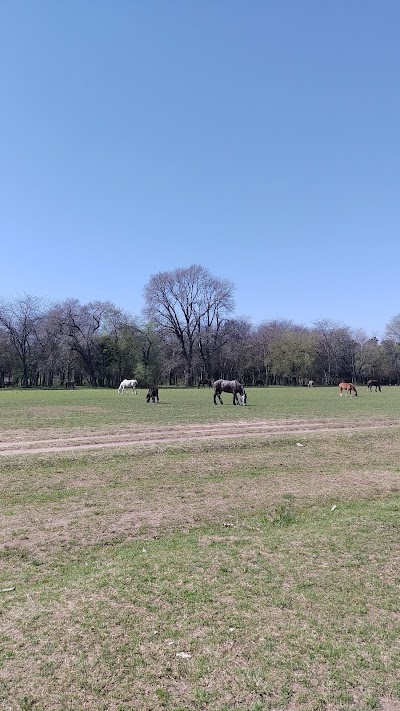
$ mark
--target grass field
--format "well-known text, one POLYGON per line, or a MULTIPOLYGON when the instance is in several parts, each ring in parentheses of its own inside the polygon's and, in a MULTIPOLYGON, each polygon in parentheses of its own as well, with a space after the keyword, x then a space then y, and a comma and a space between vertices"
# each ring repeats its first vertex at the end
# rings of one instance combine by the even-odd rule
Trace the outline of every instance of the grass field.
POLYGON ((224 407, 212 405, 212 389, 160 389, 160 407, 153 408, 146 403, 143 389, 136 397, 130 392, 120 396, 113 390, 79 389, 75 391, 6 390, 0 391, 0 430, 55 428, 78 430, 118 425, 183 423, 231 421, 235 420, 296 417, 315 418, 335 418, 351 422, 364 420, 372 416, 378 421, 398 420, 400 412, 400 387, 384 388, 382 393, 368 393, 365 386, 359 389, 357 398, 338 397, 338 388, 248 388, 248 405, 244 408, 231 406, 231 395, 223 395, 224 407))
POLYGON ((146 405, 143 392, 118 397, 115 391, 0 391, 0 442, 29 438, 53 438, 102 431, 155 430, 168 426, 239 424, 253 421, 300 422, 298 433, 256 437, 171 443, 110 450, 62 452, 0 457, 1 520, 0 543, 0 710, 180 711, 351 710, 400 711, 400 522, 400 388, 392 387, 375 394, 359 388, 359 398, 340 398, 336 389, 281 388, 249 389, 249 406, 233 408, 227 395, 223 407, 214 407, 210 391, 162 389, 160 405, 146 405), (326 420, 343 426, 343 431, 305 431, 326 420))

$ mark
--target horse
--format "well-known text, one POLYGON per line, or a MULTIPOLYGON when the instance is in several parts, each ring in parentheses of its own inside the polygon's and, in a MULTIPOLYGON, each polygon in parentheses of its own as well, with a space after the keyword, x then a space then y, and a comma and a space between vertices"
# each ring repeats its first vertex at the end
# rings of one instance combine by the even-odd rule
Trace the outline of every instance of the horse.
POLYGON ((265 385, 265 384, 264 380, 260 379, 258 379, 255 381, 255 385, 256 387, 259 386, 264 387, 265 385))
POLYGON ((118 390, 118 394, 124 393, 125 389, 130 388, 132 388, 132 394, 137 394, 137 390, 138 382, 136 379, 124 379, 120 384, 118 390))
POLYGON ((66 381, 65 384, 65 388, 68 389, 75 389, 75 382, 73 381, 66 381))
POLYGON ((159 402, 158 388, 156 387, 150 387, 147 392, 146 399, 147 403, 149 403, 151 399, 153 403, 158 402, 159 402))
POLYGON ((375 391, 376 393, 379 389, 379 392, 381 392, 381 386, 380 381, 371 379, 371 380, 368 381, 367 384, 368 391, 372 392, 372 388, 375 387, 375 391))
POLYGON ((200 379, 198 385, 198 389, 201 387, 207 387, 211 388, 212 386, 212 381, 208 379, 200 379))
POLYGON ((221 379, 218 380, 213 383, 214 391, 214 404, 217 404, 216 397, 218 397, 221 405, 223 403, 221 397, 221 392, 233 393, 233 405, 239 404, 241 405, 245 405, 247 401, 247 395, 243 385, 239 381, 235 380, 230 381, 221 379))
POLYGON ((313 380, 309 380, 308 385, 308 387, 312 387, 314 386, 314 382, 313 380))
POLYGON ((339 385, 340 394, 341 398, 344 390, 346 392, 346 396, 350 395, 350 397, 352 396, 352 392, 354 392, 355 397, 356 396, 358 395, 357 391, 355 387, 352 383, 341 382, 339 385))

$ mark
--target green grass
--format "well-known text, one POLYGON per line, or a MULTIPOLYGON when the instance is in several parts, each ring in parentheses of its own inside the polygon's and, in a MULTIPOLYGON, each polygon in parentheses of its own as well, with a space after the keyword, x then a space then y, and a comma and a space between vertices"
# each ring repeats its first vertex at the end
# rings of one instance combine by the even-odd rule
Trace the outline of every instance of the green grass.
POLYGON ((113 391, 0 392, 2 428, 17 433, 53 428, 79 430, 110 426, 198 422, 251 418, 345 419, 358 425, 374 420, 393 426, 376 430, 301 435, 302 449, 296 446, 299 435, 159 446, 156 450, 108 450, 0 458, 1 529, 0 534, 0 589, 16 588, 0 594, 0 710, 181 711, 209 709, 213 711, 337 711, 400 708, 400 604, 399 599, 400 447, 397 388, 385 388, 380 396, 362 391, 358 399, 339 398, 336 389, 277 389, 251 390, 249 408, 213 407, 210 392, 162 390, 163 406, 146 405, 143 395, 118 397, 113 391))
POLYGON ((381 393, 368 393, 366 387, 359 387, 358 398, 339 397, 338 388, 248 388, 248 405, 244 407, 232 407, 232 395, 223 395, 224 406, 214 406, 212 389, 182 389, 166 388, 160 389, 160 403, 156 406, 145 403, 145 390, 139 390, 138 395, 126 394, 118 396, 116 390, 92 389, 78 389, 74 391, 54 390, 0 390, 0 430, 52 428, 61 429, 94 429, 98 427, 151 424, 155 425, 277 418, 301 418, 314 419, 327 417, 340 420, 361 421, 371 417, 378 419, 397 419, 400 411, 400 387, 384 387, 381 393))

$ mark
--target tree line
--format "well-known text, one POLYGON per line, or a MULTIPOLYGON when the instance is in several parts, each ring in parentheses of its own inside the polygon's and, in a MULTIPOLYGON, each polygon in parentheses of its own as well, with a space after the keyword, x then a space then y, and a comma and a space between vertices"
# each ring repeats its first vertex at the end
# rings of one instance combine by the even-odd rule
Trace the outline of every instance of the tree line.
POLYGON ((375 338, 369 338, 362 329, 356 330, 328 319, 318 321, 309 328, 284 319, 266 320, 255 327, 247 317, 234 317, 234 286, 230 281, 216 277, 200 265, 151 275, 144 292, 144 306, 141 318, 133 316, 109 302, 94 301, 83 305, 75 298, 54 304, 38 297, 26 295, 0 301, 0 387, 11 385, 52 387, 63 386, 68 382, 96 387, 116 387, 123 378, 136 377, 143 388, 150 385, 196 385, 200 379, 236 378, 247 385, 262 383, 266 385, 303 385, 311 379, 316 383, 332 385, 344 380, 361 383, 371 378, 394 384, 400 383, 400 315, 394 316, 386 327, 385 338, 380 342, 375 338))

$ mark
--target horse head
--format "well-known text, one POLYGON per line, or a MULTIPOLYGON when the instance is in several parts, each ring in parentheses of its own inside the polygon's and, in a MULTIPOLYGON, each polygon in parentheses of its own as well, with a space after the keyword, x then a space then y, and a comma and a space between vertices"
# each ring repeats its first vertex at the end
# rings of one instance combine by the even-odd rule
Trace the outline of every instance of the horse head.
POLYGON ((239 404, 244 406, 247 402, 247 394, 244 387, 240 382, 236 381, 236 392, 238 399, 239 404))

